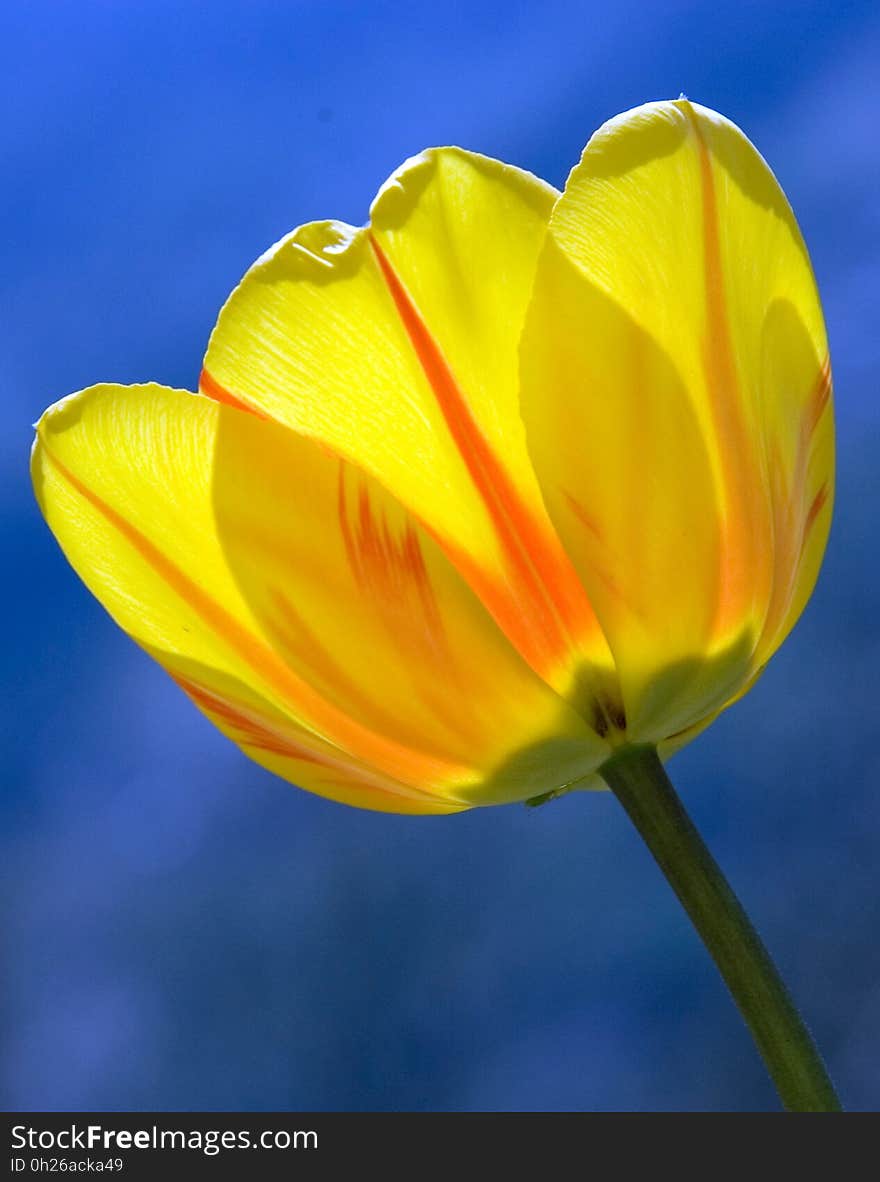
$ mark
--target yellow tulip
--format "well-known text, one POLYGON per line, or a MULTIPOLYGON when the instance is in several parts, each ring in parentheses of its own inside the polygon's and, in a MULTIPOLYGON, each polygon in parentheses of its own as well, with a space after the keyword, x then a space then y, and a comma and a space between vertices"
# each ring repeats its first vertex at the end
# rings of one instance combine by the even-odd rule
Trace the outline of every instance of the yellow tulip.
POLYGON ((349 804, 397 812, 444 813, 600 783, 594 774, 624 745, 680 746, 750 686, 800 614, 817 576, 830 522, 834 462, 830 367, 821 310, 806 250, 787 201, 769 169, 742 131, 709 110, 681 100, 646 105, 610 121, 593 136, 561 195, 526 172, 458 149, 434 149, 406 162, 379 191, 365 229, 318 221, 295 230, 257 261, 227 301, 211 338, 196 394, 162 387, 98 385, 59 401, 39 420, 33 479, 43 513, 72 565, 122 628, 159 661, 202 711, 251 758, 291 782, 349 804))
POLYGON ((286 779, 335 800, 386 811, 436 814, 608 784, 642 835, 721 970, 787 1108, 836 1111, 840 1105, 820 1057, 764 947, 677 798, 660 762, 748 689, 797 619, 815 583, 830 525, 833 479, 831 376, 822 313, 806 249, 781 188, 746 136, 721 116, 683 100, 645 105, 608 122, 589 142, 562 195, 523 171, 454 148, 432 150, 406 162, 379 191, 364 229, 323 221, 298 228, 256 262, 222 309, 195 393, 155 386, 94 386, 53 405, 39 421, 32 470, 40 507, 71 563, 118 623, 164 667, 201 710, 251 758, 286 779))

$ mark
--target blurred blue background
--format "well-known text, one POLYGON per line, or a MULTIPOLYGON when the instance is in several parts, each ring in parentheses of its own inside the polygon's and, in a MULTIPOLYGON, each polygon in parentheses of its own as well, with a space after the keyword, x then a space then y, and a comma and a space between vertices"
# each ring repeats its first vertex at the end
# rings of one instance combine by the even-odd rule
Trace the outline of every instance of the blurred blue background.
POLYGON ((288 787, 247 763, 109 621, 66 565, 33 505, 26 467, 32 420, 56 397, 100 379, 193 386, 215 312, 250 261, 296 223, 327 215, 361 223, 377 186, 402 159, 425 145, 453 142, 510 160, 561 184, 589 135, 607 116, 648 99, 686 94, 739 121, 771 162, 796 209, 818 273, 831 334, 838 408, 840 477, 835 526, 820 585, 800 625, 755 691, 672 763, 679 789, 772 949, 818 1038, 849 1107, 874 1108, 880 1100, 880 748, 878 736, 878 378, 880 18, 876 3, 742 2, 488 3, 42 2, 5 7, 0 48, 3 264, 0 270, 0 456, 4 549, 3 819, 0 864, 5 899, 2 1060, 3 1107, 45 1109, 771 1109, 775 1097, 733 1007, 673 898, 612 797, 578 794, 536 811, 513 806, 445 819, 393 819, 342 808, 288 787))

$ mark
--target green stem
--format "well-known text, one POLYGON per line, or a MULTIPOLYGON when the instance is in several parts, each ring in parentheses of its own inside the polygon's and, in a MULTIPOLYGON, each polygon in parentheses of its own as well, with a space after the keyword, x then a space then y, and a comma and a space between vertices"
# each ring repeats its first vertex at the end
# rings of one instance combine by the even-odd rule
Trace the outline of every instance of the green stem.
POLYGON ((763 943, 683 807, 653 746, 624 746, 599 771, 620 801, 680 900, 716 964, 752 1034, 785 1108, 791 1111, 838 1111, 842 1109, 819 1053, 763 943))

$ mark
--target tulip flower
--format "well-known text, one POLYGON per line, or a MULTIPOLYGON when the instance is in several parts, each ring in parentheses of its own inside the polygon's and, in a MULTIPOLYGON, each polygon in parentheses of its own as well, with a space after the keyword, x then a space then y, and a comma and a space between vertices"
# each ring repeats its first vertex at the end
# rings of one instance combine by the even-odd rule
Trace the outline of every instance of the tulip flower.
POLYGON ((40 420, 32 467, 39 505, 71 564, 120 625, 244 753, 284 779, 341 802, 386 811, 445 814, 478 805, 546 799, 575 787, 612 787, 643 834, 717 960, 790 1107, 834 1107, 833 1091, 771 963, 674 795, 660 761, 694 736, 753 684, 802 611, 817 577, 830 524, 833 483, 831 376, 822 312, 806 248, 775 176, 742 132, 720 115, 683 100, 648 104, 611 120, 593 136, 561 193, 522 170, 451 147, 409 159, 381 188, 363 229, 328 220, 299 227, 254 263, 219 314, 195 393, 155 386, 95 386, 57 402, 40 420))

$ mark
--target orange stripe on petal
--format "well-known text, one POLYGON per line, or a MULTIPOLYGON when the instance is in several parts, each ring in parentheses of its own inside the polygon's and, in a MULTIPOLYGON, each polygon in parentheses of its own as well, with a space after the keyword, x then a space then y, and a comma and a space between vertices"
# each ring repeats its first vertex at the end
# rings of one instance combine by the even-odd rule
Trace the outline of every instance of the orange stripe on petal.
POLYGON ((724 488, 723 493, 724 517, 720 564, 719 602, 716 628, 720 634, 741 626, 750 604, 766 599, 772 574, 767 558, 771 551, 768 538, 761 528, 769 523, 762 505, 762 482, 758 469, 756 451, 744 415, 743 399, 729 326, 716 191, 711 157, 697 117, 687 102, 684 106, 696 141, 700 172, 703 226, 703 249, 706 322, 702 353, 703 366, 719 447, 724 488), (756 586, 763 580, 765 588, 756 586))
POLYGON ((443 623, 429 576, 419 539, 412 521, 408 521, 399 536, 374 511, 366 483, 362 483, 357 491, 355 515, 350 513, 346 484, 346 464, 340 461, 337 505, 340 527, 349 563, 360 587, 387 616, 387 622, 393 633, 398 634, 401 627, 409 624, 418 636, 427 637, 438 652, 445 646, 443 623))
POLYGON ((303 734, 292 735, 286 728, 265 718, 252 708, 223 696, 187 678, 172 674, 172 678, 196 704, 219 723, 230 729, 236 742, 261 752, 313 765, 328 772, 328 783, 350 788, 358 786, 399 799, 433 799, 430 795, 401 785, 399 789, 389 786, 388 781, 377 773, 357 765, 340 751, 325 747, 322 740, 303 734))
POLYGON ((269 753, 326 766, 326 761, 300 743, 295 742, 276 727, 239 703, 235 703, 182 676, 172 674, 172 679, 201 708, 211 713, 215 718, 235 731, 236 741, 240 742, 269 753))
POLYGON ((207 369, 203 368, 199 377, 199 392, 214 401, 254 415, 261 419, 267 420, 268 416, 253 405, 233 394, 220 384, 207 369))
POLYGON ((818 426, 824 412, 830 401, 832 385, 830 362, 830 357, 826 356, 807 404, 807 412, 805 418, 805 428, 808 439, 811 440, 818 426))
POLYGON ((827 484, 823 484, 814 497, 806 516, 804 528, 804 541, 805 541, 816 519, 828 500, 829 494, 827 484))
POLYGON ((791 495, 794 529, 800 533, 791 543, 799 564, 810 529, 829 496, 828 483, 824 481, 804 514, 803 509, 806 498, 810 458, 814 437, 826 408, 830 405, 832 385, 830 365, 830 358, 826 357, 819 371, 813 388, 802 413, 795 461, 791 495))
POLYGON ((811 530, 829 496, 829 483, 823 482, 806 510, 807 482, 812 441, 823 414, 830 403, 832 385, 829 359, 825 357, 812 391, 802 410, 791 479, 787 479, 781 446, 777 437, 771 440, 768 454, 770 475, 774 538, 774 576, 770 601, 759 648, 762 652, 765 645, 773 640, 789 609, 796 586, 801 559, 811 530))
POLYGON ((275 653, 187 575, 132 524, 89 488, 56 457, 44 443, 46 457, 63 478, 116 529, 167 584, 229 647, 296 715, 301 716, 333 742, 356 757, 380 768, 395 779, 414 784, 442 782, 462 773, 462 769, 405 747, 364 727, 334 707, 297 676, 275 653))
POLYGON ((449 430, 491 518, 508 569, 506 581, 500 582, 442 537, 437 540, 472 585, 518 649, 539 673, 545 673, 565 658, 578 638, 599 628, 578 577, 554 533, 524 503, 503 464, 498 459, 473 416, 466 397, 441 350, 374 235, 369 238, 377 263, 404 327, 433 392, 449 430), (509 593, 513 585, 514 603, 509 593))

